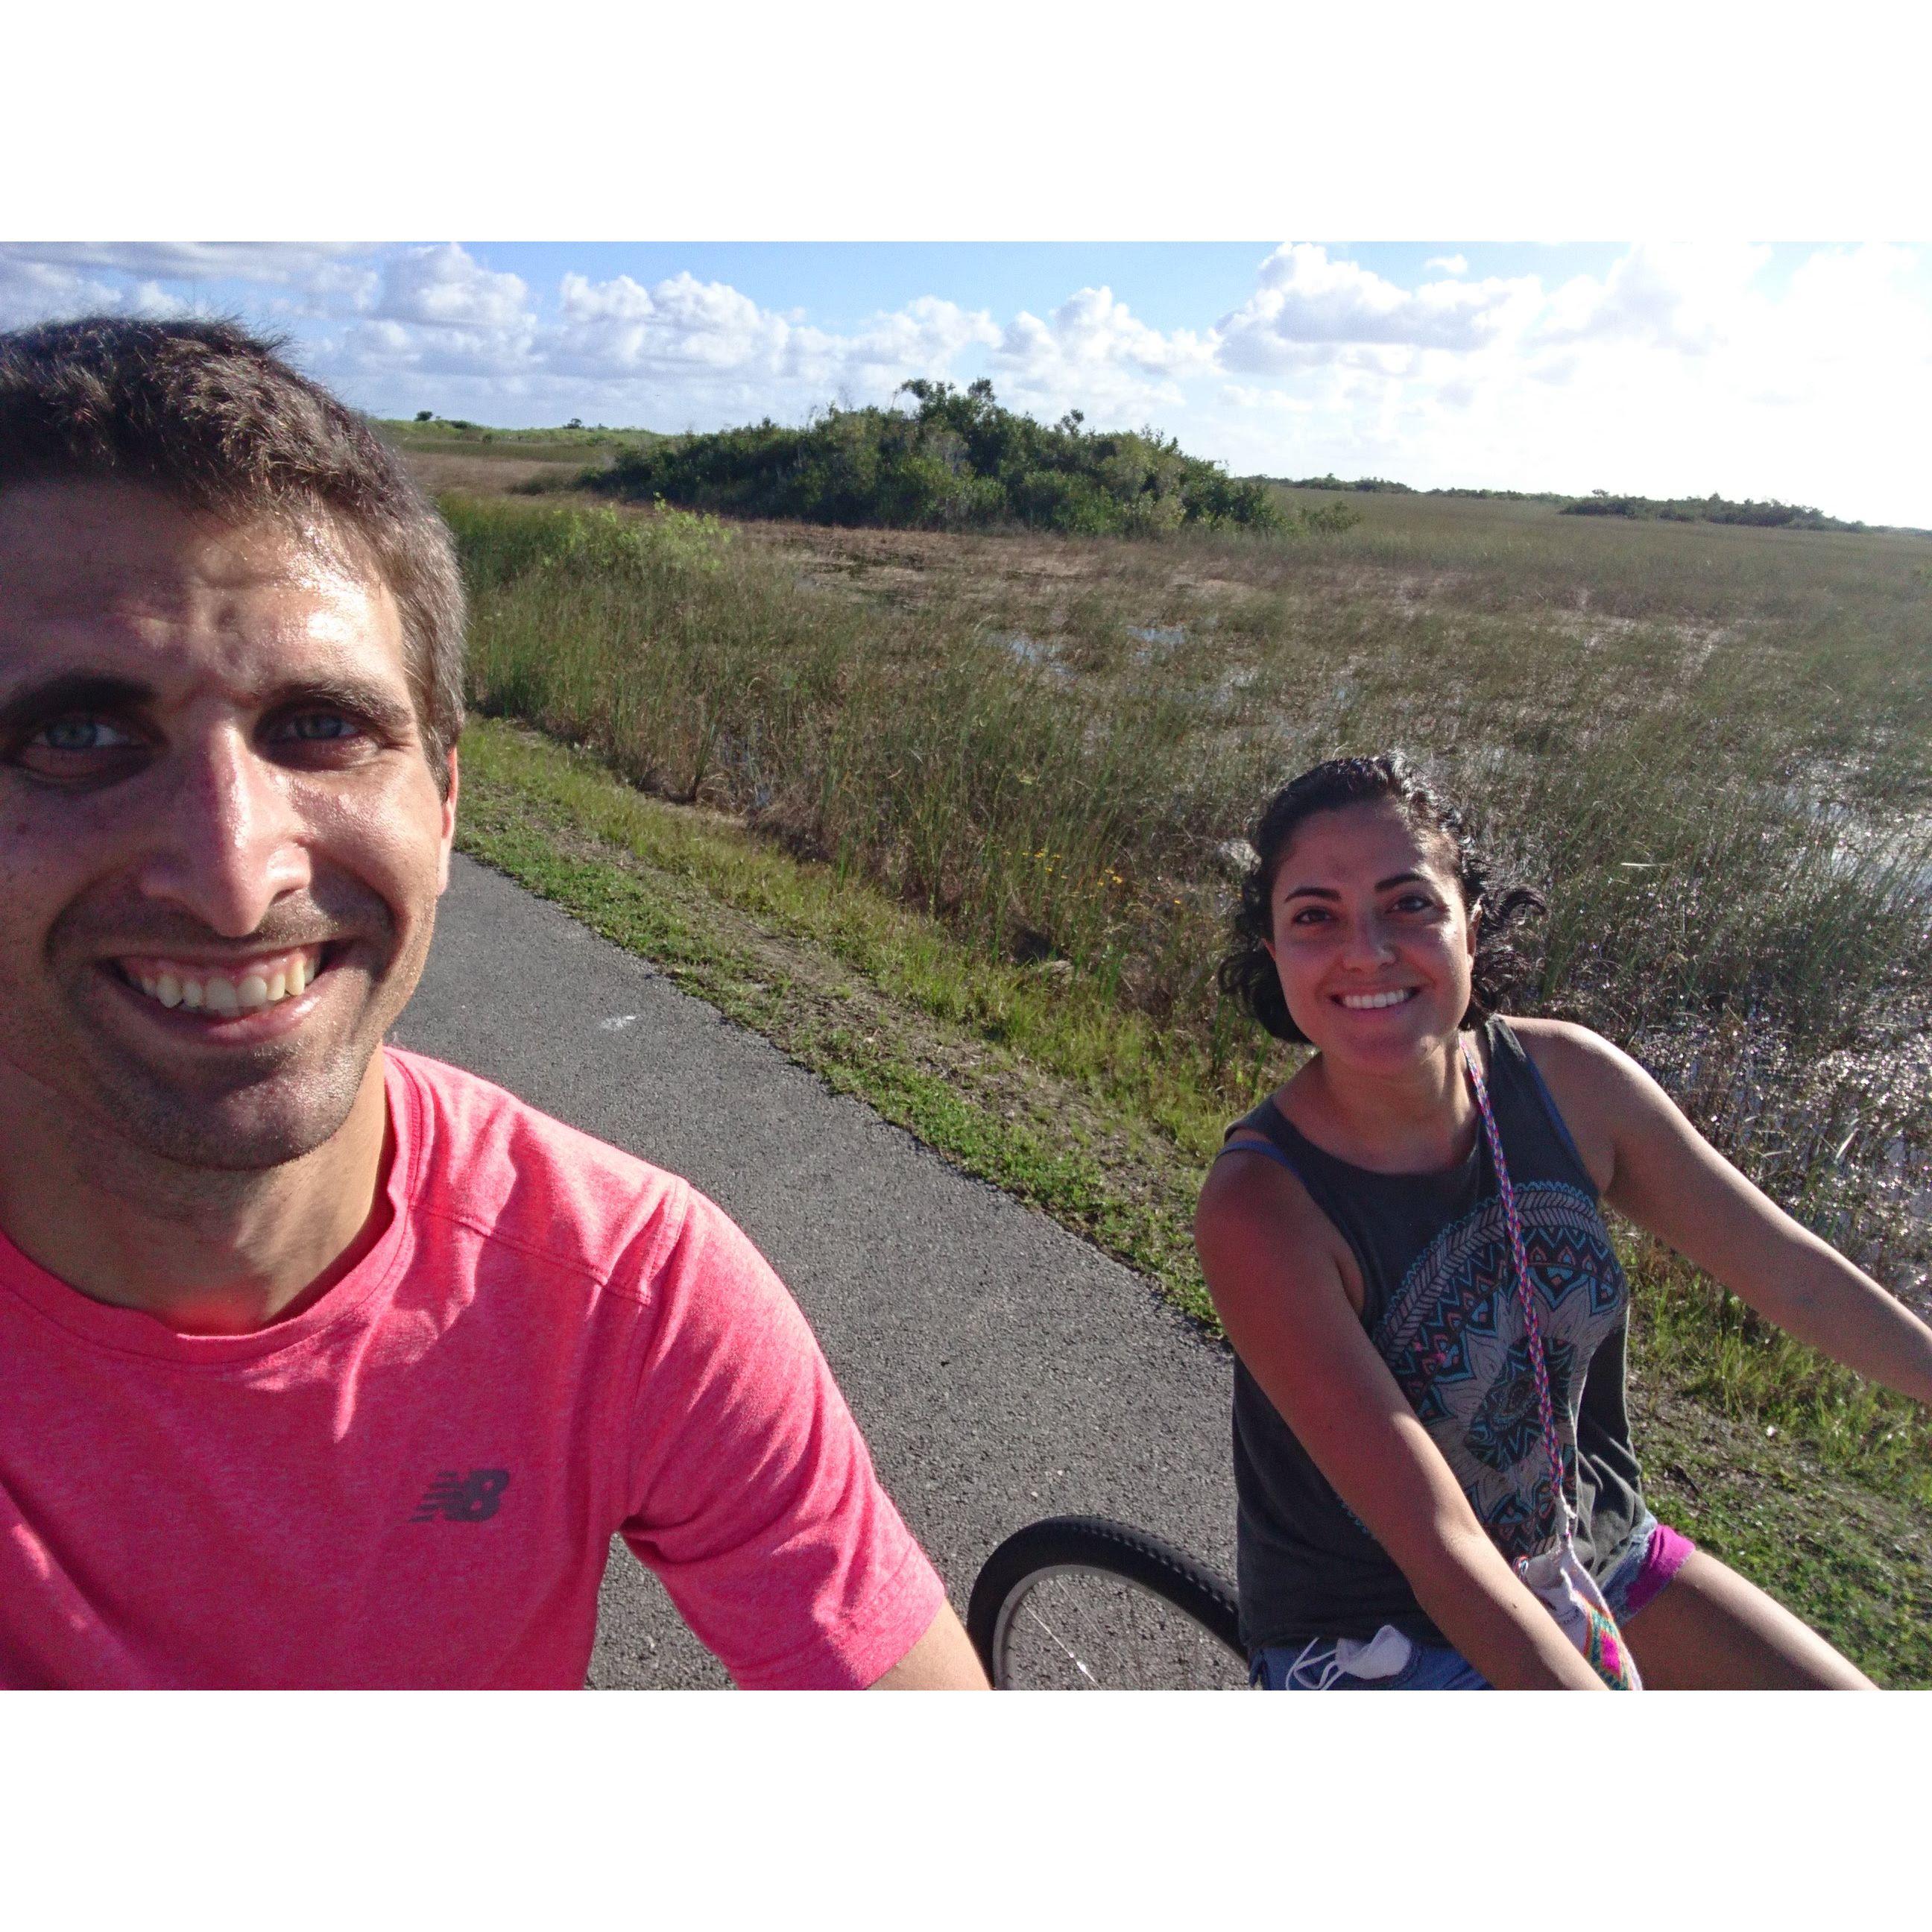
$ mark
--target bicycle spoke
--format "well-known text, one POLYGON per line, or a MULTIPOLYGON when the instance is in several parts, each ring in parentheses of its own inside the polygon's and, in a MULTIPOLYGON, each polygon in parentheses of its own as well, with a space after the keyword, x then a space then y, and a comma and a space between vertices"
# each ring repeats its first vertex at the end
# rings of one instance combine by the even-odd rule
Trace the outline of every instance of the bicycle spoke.
POLYGON ((1005 1680, 1013 1688, 1069 1689, 1238 1688, 1246 1681, 1239 1662, 1182 1611, 1127 1581, 1088 1571, 1070 1570, 1042 1578, 1031 1586, 1012 1610, 1004 1636, 1005 1680))
POLYGON ((1072 1648, 1066 1644, 1029 1600, 1022 1606, 1026 1615, 1057 1644, 1080 1674, 1098 1688, 1098 1682, 1093 1672, 1072 1648))

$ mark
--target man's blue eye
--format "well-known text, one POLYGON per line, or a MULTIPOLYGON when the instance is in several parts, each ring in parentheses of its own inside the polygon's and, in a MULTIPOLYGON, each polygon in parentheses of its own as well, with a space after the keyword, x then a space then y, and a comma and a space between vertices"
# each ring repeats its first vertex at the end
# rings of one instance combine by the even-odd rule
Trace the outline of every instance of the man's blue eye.
POLYGON ((338 713, 323 712, 298 714, 286 722, 284 728, 287 735, 302 742, 329 742, 356 735, 356 728, 352 721, 338 713))
POLYGON ((57 752, 80 752, 130 746, 136 742, 130 735, 97 718, 75 717, 56 720, 43 727, 36 736, 47 748, 57 752))

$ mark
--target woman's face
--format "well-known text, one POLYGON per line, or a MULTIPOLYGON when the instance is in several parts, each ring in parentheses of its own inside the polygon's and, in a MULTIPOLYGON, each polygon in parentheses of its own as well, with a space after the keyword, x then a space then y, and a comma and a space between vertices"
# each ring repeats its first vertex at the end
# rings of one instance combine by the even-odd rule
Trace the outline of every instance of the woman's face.
POLYGON ((1278 862, 1271 896, 1273 938, 1269 946, 1290 1015, 1317 1050, 1367 1072, 1398 1072, 1452 1043, 1469 1000, 1476 927, 1463 901, 1448 840, 1442 835, 1418 831, 1394 802, 1380 800, 1318 813, 1303 822, 1278 862))

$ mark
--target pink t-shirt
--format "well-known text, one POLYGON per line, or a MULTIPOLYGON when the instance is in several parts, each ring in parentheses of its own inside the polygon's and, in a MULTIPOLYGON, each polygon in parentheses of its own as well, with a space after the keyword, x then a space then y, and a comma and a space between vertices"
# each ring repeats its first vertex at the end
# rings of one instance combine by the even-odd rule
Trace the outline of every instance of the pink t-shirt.
POLYGON ((944 1601, 943 1586, 875 1478, 866 1447, 802 1314, 745 1234, 688 1184, 559 1124, 466 1072, 390 1048, 386 1082, 394 1145, 388 1227, 362 1262, 314 1304, 289 1320, 245 1336, 184 1336, 150 1316, 92 1301, 37 1267, 0 1235, 0 1685, 561 1688, 583 1684, 610 1538, 620 1531, 741 1685, 856 1687, 884 1675, 923 1633, 944 1601))

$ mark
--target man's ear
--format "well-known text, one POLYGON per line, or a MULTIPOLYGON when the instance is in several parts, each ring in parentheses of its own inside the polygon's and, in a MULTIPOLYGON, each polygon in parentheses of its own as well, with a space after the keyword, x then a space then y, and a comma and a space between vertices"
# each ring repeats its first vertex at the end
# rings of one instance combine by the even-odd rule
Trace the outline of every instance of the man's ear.
POLYGON ((447 890, 460 786, 459 759, 457 748, 452 745, 447 754, 447 786, 443 800, 442 822, 439 859, 437 890, 439 897, 447 890))

